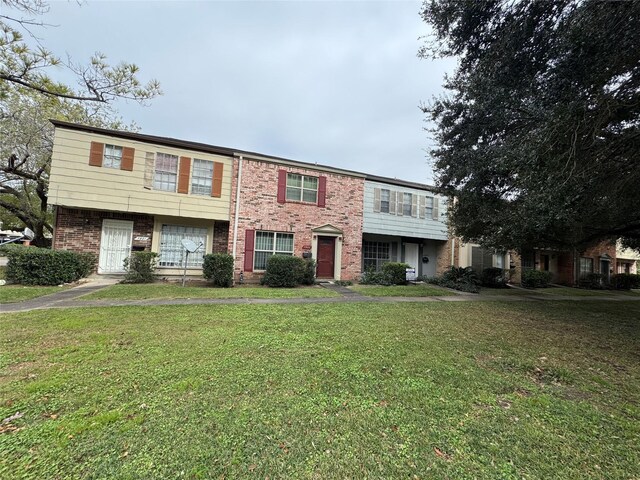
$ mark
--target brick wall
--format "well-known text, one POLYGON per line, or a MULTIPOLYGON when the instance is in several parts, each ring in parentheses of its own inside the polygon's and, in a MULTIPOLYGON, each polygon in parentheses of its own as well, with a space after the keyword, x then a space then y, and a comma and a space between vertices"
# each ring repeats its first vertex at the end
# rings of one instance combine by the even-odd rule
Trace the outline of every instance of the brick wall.
POLYGON ((133 241, 133 247, 150 251, 154 220, 152 216, 147 215, 79 209, 73 209, 62 207, 56 207, 55 229, 52 248, 82 252, 87 252, 99 255, 102 226, 102 219, 128 220, 133 222, 133 238, 139 236, 149 237, 147 241, 133 241))
POLYGON ((230 222, 215 221, 214 226, 214 233, 212 249, 212 253, 228 253, 229 231, 230 222))
MULTIPOLYGON (((341 280, 356 280, 360 274, 363 212, 364 179, 346 176, 333 173, 276 164, 254 160, 243 159, 242 179, 235 264, 236 280, 243 269, 245 230, 250 229, 294 233, 294 254, 301 257, 304 247, 312 244, 312 229, 329 224, 343 231, 341 266, 341 280), (280 168, 300 175, 326 176, 326 206, 322 207, 312 204, 287 202, 283 204, 277 203, 278 172, 280 168)), ((232 184, 232 199, 236 199, 238 160, 234 164, 232 184)), ((244 277, 247 282, 256 281, 262 275, 246 271, 244 277)), ((229 229, 232 233, 236 204, 232 202, 230 216, 232 220, 229 229)), ((233 250, 233 235, 229 236, 228 252, 233 250)))
POLYGON ((451 268, 451 266, 458 266, 460 265, 459 254, 461 242, 459 238, 450 238, 445 242, 438 242, 436 265, 436 275, 440 275, 451 268), (451 261, 451 251, 453 242, 455 242, 454 247, 454 256, 453 265, 451 261))
POLYGON ((616 244, 615 240, 606 240, 585 249, 579 253, 579 257, 593 258, 594 262, 594 273, 607 273, 600 271, 600 260, 606 253, 610 258, 610 262, 609 267, 615 271, 611 274, 615 273, 616 257, 616 244))

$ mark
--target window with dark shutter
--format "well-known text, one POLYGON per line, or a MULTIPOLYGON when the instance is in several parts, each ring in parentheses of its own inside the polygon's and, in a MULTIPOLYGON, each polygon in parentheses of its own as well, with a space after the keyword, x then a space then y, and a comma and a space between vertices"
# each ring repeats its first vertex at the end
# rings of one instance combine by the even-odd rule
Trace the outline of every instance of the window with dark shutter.
POLYGON ((253 229, 246 229, 245 232, 244 270, 251 273, 253 270, 254 250, 255 232, 253 229))

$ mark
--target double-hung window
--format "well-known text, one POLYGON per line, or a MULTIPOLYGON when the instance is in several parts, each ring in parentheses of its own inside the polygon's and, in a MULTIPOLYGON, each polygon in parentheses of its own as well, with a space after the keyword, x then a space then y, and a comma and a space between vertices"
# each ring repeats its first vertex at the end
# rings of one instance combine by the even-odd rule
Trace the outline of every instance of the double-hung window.
POLYGON ((363 241, 363 250, 364 270, 366 271, 370 269, 377 271, 381 270, 383 264, 389 262, 391 259, 390 254, 391 252, 390 243, 386 242, 363 241))
POLYGON ((434 197, 426 196, 425 199, 425 214, 426 218, 430 219, 433 218, 434 204, 434 197))
POLYGON ((177 173, 178 163, 178 157, 179 156, 161 153, 157 153, 155 161, 154 182, 154 189, 167 191, 176 192, 177 173))
POLYGON ((385 213, 389 213, 390 209, 390 190, 386 189, 381 189, 380 192, 380 212, 385 213))
POLYGON ((286 200, 291 201, 298 201, 312 203, 317 203, 318 193, 318 177, 287 173, 286 188, 286 200))
POLYGON ((120 169, 122 160, 123 147, 113 145, 105 144, 104 151, 103 161, 102 166, 108 168, 120 169))
POLYGON ((194 159, 191 181, 191 193, 195 195, 212 195, 212 179, 214 167, 214 162, 200 159, 194 159))
POLYGON ((581 257, 579 261, 579 276, 582 276, 591 273, 593 273, 593 269, 594 265, 593 262, 593 258, 591 258, 581 257))
POLYGON ((263 231, 255 231, 255 238, 254 261, 254 270, 265 270, 268 258, 272 255, 276 254, 283 255, 293 255, 293 233, 286 233, 263 231))
POLYGON ((197 252, 188 254, 187 267, 196 268, 201 268, 203 263, 203 257, 205 253, 207 237, 207 229, 203 228, 174 225, 162 225, 159 256, 159 267, 184 267, 186 251, 181 242, 186 239, 193 241, 197 245, 203 244, 197 252))
POLYGON ((406 216, 411 216, 412 214, 412 194, 410 193, 403 193, 403 215, 406 216))

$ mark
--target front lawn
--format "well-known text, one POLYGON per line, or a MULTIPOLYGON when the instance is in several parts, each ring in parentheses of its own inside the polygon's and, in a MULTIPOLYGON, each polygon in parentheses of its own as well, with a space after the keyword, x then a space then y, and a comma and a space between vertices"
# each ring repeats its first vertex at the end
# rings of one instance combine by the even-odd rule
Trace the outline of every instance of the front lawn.
POLYGON ((519 288, 503 288, 499 289, 481 288, 480 295, 496 297, 507 295, 508 296, 555 296, 580 297, 625 296, 636 296, 640 295, 640 291, 636 290, 627 291, 621 290, 596 290, 559 286, 529 289, 519 288))
POLYGON ((0 316, 0 419, 16 415, 0 427, 0 478, 423 478, 495 478, 630 479, 640 477, 640 302, 567 302, 371 303, 283 305, 219 305, 92 308, 38 311, 0 316))
POLYGON ((182 287, 178 284, 117 284, 79 298, 79 300, 132 300, 186 298, 308 298, 335 297, 339 294, 318 286, 290 288, 271 288, 259 286, 238 286, 231 288, 216 288, 202 284, 182 287))
POLYGON ((349 288, 363 295, 377 297, 383 296, 400 297, 416 297, 439 296, 447 296, 456 295, 456 293, 440 287, 428 284, 420 284, 416 285, 396 286, 362 285, 356 285, 349 288))
POLYGON ((11 285, 0 286, 0 304, 12 303, 19 302, 59 292, 68 287, 64 286, 63 287, 57 286, 33 286, 11 285))

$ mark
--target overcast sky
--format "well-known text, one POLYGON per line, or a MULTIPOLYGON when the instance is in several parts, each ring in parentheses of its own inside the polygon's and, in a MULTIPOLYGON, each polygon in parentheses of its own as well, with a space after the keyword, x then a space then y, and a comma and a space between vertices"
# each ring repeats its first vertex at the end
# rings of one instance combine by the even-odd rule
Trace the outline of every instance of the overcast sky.
POLYGON ((38 33, 44 45, 62 58, 68 54, 78 63, 97 51, 105 53, 112 64, 122 60, 138 64, 141 79, 158 78, 164 93, 147 107, 121 102, 115 105, 126 121, 134 121, 144 133, 201 142, 420 182, 433 183, 427 152, 431 144, 419 104, 442 93, 443 74, 453 69, 455 62, 422 60, 416 55, 427 29, 419 15, 421 1, 355 2, 182 2, 89 2, 53 2, 44 22, 56 25, 38 33))

